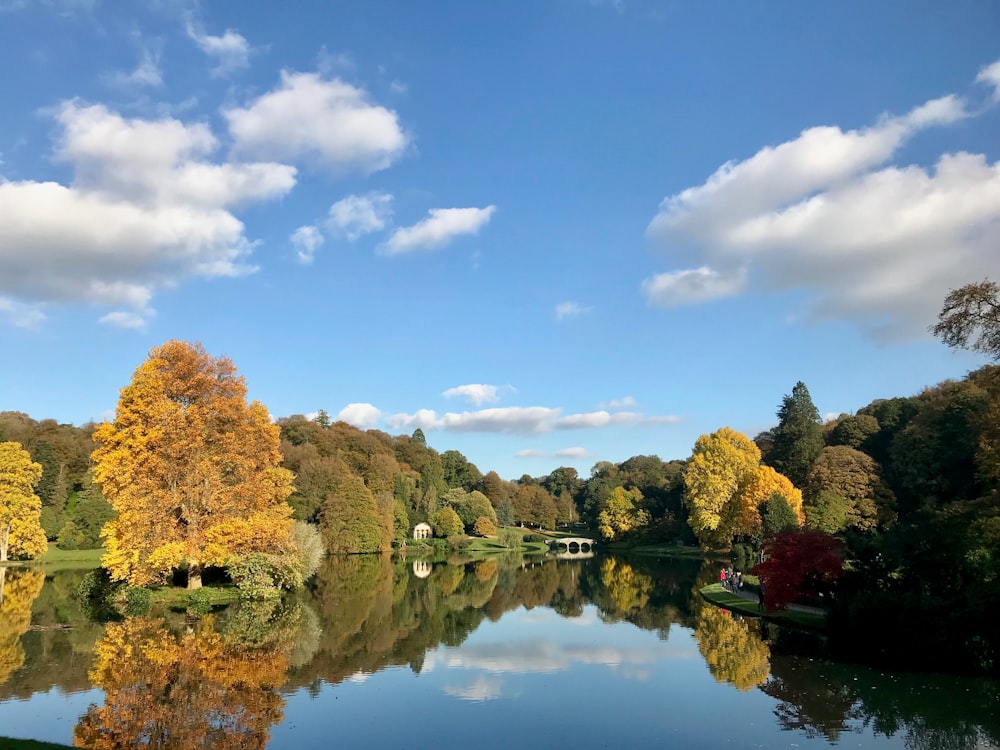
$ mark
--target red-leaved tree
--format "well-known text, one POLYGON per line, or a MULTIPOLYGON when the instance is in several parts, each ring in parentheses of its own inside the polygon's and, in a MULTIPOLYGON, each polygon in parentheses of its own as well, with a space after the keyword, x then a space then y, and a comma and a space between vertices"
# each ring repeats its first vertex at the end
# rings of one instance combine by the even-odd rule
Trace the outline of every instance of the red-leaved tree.
POLYGON ((788 605, 806 597, 814 597, 828 591, 844 569, 840 543, 833 537, 822 532, 804 529, 787 529, 769 536, 764 543, 765 561, 752 568, 750 572, 757 575, 765 592, 764 603, 768 610, 784 609, 788 605))

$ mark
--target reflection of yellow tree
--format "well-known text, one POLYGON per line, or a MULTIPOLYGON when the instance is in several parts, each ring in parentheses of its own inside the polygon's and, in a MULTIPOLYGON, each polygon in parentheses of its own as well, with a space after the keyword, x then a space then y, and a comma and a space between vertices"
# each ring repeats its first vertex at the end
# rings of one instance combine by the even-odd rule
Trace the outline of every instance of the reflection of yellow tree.
POLYGON ((43 572, 28 570, 16 572, 7 570, 6 566, 0 566, 0 684, 6 682, 10 675, 24 663, 24 652, 19 641, 30 625, 32 604, 41 591, 45 578, 43 572))
POLYGON ((760 636, 758 622, 745 619, 737 620, 727 611, 702 602, 697 615, 696 632, 700 652, 705 659, 711 673, 717 681, 730 683, 740 690, 746 691, 765 682, 769 674, 770 649, 760 636))
POLYGON ((197 748, 214 750, 264 748, 269 738, 269 727, 281 720, 284 702, 277 691, 284 680, 287 664, 286 652, 273 647, 255 648, 225 639, 215 630, 213 617, 201 619, 193 631, 179 637, 170 632, 160 619, 138 618, 108 625, 104 636, 95 648, 95 665, 89 674, 93 683, 105 690, 105 705, 91 705, 74 729, 75 745, 98 750, 139 747, 180 749, 197 748))
POLYGON ((601 566, 601 580, 606 588, 617 613, 626 613, 632 610, 644 607, 647 603, 654 584, 650 576, 636 572, 632 566, 615 558, 610 557, 603 560, 601 566))

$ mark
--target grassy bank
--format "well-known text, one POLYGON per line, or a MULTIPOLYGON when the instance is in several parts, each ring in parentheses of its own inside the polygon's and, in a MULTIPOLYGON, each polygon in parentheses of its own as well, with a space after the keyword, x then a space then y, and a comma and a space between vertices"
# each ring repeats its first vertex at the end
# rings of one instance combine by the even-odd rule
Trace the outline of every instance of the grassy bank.
POLYGON ((826 618, 824 614, 808 611, 802 611, 793 608, 771 612, 761 611, 756 600, 742 597, 731 592, 718 583, 714 583, 702 588, 700 592, 703 598, 715 605, 747 616, 758 617, 783 625, 800 628, 819 631, 826 630, 826 618))

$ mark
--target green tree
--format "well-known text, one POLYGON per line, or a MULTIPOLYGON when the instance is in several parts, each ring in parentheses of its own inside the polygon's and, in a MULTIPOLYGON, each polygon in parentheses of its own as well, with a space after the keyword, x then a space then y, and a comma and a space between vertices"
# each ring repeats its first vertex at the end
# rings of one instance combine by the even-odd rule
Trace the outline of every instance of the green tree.
POLYGON ((497 507, 503 502, 508 499, 508 496, 506 484, 495 471, 490 471, 482 478, 481 488, 483 492, 494 506, 497 507))
POLYGON ((804 505, 806 520, 806 527, 832 535, 837 534, 845 530, 851 522, 851 504, 848 499, 829 490, 821 490, 816 494, 806 498, 804 505))
POLYGON ((441 462, 443 470, 444 480, 449 488, 462 488, 469 492, 477 487, 483 478, 480 470, 460 452, 456 450, 448 450, 441 454, 441 462))
POLYGON ((330 492, 319 511, 319 527, 327 550, 332 553, 367 553, 390 549, 393 536, 393 520, 381 512, 371 492, 360 477, 352 472, 343 462, 338 462, 334 482, 330 492))
POLYGON ((969 349, 986 354, 996 360, 1000 360, 1000 285, 988 279, 969 284, 952 291, 946 297, 936 323, 930 330, 950 347, 969 349))
POLYGON ((838 421, 829 434, 827 441, 828 445, 844 445, 859 450, 865 450, 873 436, 877 435, 880 429, 877 418, 869 414, 858 414, 844 416, 838 421))
POLYGON ((411 440, 418 445, 425 448, 427 447, 426 437, 422 429, 418 427, 414 431, 411 436, 411 440))
POLYGON ((784 397, 781 406, 776 413, 780 423, 773 429, 773 446, 770 453, 770 460, 773 466, 790 479, 795 486, 801 487, 812 463, 822 450, 824 443, 820 415, 812 400, 806 385, 799 380, 794 387, 791 394, 784 397))
POLYGON ((33 489, 43 473, 41 465, 32 461, 30 455, 18 442, 2 442, 0 446, 0 563, 7 561, 9 556, 33 558, 45 553, 47 546, 46 536, 40 524, 41 502, 33 489))
POLYGON ((508 499, 504 499, 496 508, 497 518, 498 523, 502 526, 512 526, 516 521, 516 516, 513 504, 508 499))
POLYGON ((433 526, 435 534, 440 537, 448 537, 461 535, 464 531, 464 525, 458 515, 449 507, 444 507, 438 513, 434 520, 433 526))
POLYGON ((317 413, 313 420, 317 424, 325 429, 330 427, 331 421, 329 414, 324 410, 320 409, 317 413))
POLYGON ((779 493, 773 493, 765 502, 762 514, 762 525, 765 533, 775 533, 790 528, 796 528, 799 524, 799 518, 785 497, 779 493))

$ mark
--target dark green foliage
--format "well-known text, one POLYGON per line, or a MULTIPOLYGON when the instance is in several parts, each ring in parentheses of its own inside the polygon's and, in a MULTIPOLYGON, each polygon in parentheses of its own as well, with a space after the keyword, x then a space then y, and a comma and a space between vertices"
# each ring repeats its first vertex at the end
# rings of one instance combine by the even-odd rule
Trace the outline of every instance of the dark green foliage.
POLYGON ((80 549, 94 549, 102 546, 102 541, 100 535, 105 524, 113 519, 116 514, 111 506, 91 481, 86 481, 84 487, 78 494, 78 499, 72 513, 73 522, 81 534, 80 549))
POLYGON ((188 596, 188 612, 199 617, 211 613, 212 609, 211 594, 207 589, 201 588, 190 592, 188 596))
POLYGON ((319 527, 327 550, 332 553, 364 553, 390 549, 393 536, 393 521, 390 507, 387 514, 382 513, 370 491, 359 476, 350 472, 346 465, 341 464, 337 471, 333 486, 319 511, 319 527))
POLYGON ((513 505, 510 501, 505 499, 496 507, 497 521, 500 526, 512 526, 515 522, 515 513, 513 505))
POLYGON ((105 622, 120 619, 120 615, 112 603, 124 584, 113 582, 105 569, 101 568, 87 573, 80 582, 77 592, 84 615, 93 622, 105 622))
POLYGON ((775 493, 765 501, 761 515, 764 533, 774 533, 798 526, 798 518, 783 495, 775 493))
POLYGON ((84 541, 84 536, 73 521, 67 521, 59 532, 57 539, 57 546, 63 550, 76 550, 81 549, 84 541))
POLYGON ((870 448, 869 441, 881 430, 877 418, 869 414, 858 414, 842 417, 830 432, 827 439, 827 444, 832 446, 843 445, 859 450, 866 450, 870 448))
POLYGON ((738 571, 747 571, 756 562, 753 548, 745 544, 739 543, 732 546, 732 564, 734 569, 738 571))
POLYGON ((784 397, 781 407, 777 411, 779 423, 773 430, 773 446, 769 457, 772 466, 791 480, 796 487, 802 487, 810 467, 824 445, 820 416, 804 383, 800 381, 794 387, 791 394, 784 397))
POLYGON ((828 490, 823 490, 804 499, 804 510, 806 517, 805 527, 831 534, 837 534, 847 529, 850 519, 850 501, 841 495, 828 490))
POLYGON ((478 468, 473 464, 460 452, 456 450, 451 450, 443 452, 440 458, 445 482, 449 488, 461 488, 469 492, 477 488, 483 477, 478 468))
POLYGON ((43 506, 40 515, 40 524, 45 532, 48 540, 51 541, 56 539, 60 531, 68 520, 66 514, 48 506, 43 506))
POLYGON ((418 445, 426 448, 427 446, 425 434, 421 428, 416 428, 411 436, 411 440, 418 445))
POLYGON ((130 617, 139 616, 143 616, 149 613, 151 596, 150 591, 142 587, 128 587, 125 592, 125 599, 124 606, 125 614, 130 617))

